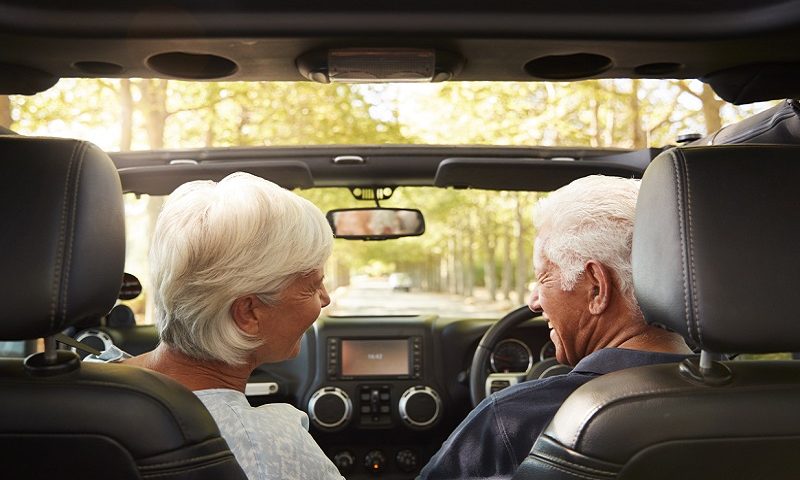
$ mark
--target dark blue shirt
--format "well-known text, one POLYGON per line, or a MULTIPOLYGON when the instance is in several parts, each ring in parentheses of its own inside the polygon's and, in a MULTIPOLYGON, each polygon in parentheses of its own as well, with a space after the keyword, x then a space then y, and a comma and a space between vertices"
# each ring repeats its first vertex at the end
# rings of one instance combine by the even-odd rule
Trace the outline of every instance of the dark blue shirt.
POLYGON ((522 383, 503 390, 484 399, 453 432, 430 461, 422 470, 419 479, 426 480, 492 478, 509 478, 530 451, 536 439, 548 424, 567 397, 581 385, 600 375, 623 369, 654 364, 680 362, 686 355, 613 348, 599 350, 582 359, 570 373, 522 383))

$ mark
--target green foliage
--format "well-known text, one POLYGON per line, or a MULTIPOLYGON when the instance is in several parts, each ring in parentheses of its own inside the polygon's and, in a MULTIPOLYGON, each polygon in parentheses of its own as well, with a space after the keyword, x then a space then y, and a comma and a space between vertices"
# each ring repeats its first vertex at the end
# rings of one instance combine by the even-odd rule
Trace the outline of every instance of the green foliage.
MULTIPOLYGON (((67 136, 90 139, 106 150, 116 150, 130 137, 132 149, 245 146, 353 144, 457 144, 612 147, 659 146, 674 142, 676 135, 690 130, 704 133, 707 118, 734 120, 770 105, 739 107, 724 105, 697 81, 599 80, 569 83, 460 82, 436 84, 323 85, 307 82, 187 82, 133 79, 128 90, 120 80, 88 80, 64 79, 54 88, 33 97, 11 96, 12 128, 24 134, 67 136)), ((472 286, 488 282, 523 294, 533 274, 530 264, 533 236, 530 213, 537 194, 425 188, 401 188, 383 205, 421 209, 427 218, 427 232, 421 237, 379 242, 336 241, 336 271, 383 273, 407 270, 430 288, 470 294, 472 286)), ((324 209, 367 205, 353 199, 345 189, 315 189, 298 192, 324 209)), ((152 221, 153 212, 147 211, 139 222, 146 226, 152 221)), ((146 249, 130 249, 142 258, 146 249)))

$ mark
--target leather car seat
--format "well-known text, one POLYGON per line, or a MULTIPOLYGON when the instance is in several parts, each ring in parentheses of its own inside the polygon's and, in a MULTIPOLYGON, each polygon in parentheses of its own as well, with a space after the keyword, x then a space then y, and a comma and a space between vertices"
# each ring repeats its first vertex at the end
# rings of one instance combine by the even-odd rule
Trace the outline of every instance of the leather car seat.
POLYGON ((797 319, 800 221, 800 146, 747 145, 672 149, 659 155, 645 172, 637 205, 633 250, 634 286, 646 320, 681 332, 702 347, 701 357, 677 363, 622 370, 594 379, 575 391, 564 403, 515 474, 513 479, 704 479, 794 479, 800 476, 797 458, 800 447, 800 361, 723 361, 724 352, 762 353, 800 350, 800 323, 797 319))
POLYGON ((110 158, 92 144, 75 140, 0 136, 0 219, 3 233, 0 237, 0 340, 44 339, 45 351, 24 359, 0 358, 0 454, 3 477, 18 479, 72 478, 155 479, 246 479, 208 411, 190 391, 164 376, 143 369, 115 364, 82 364, 74 352, 55 349, 54 334, 90 318, 105 315, 113 305, 121 286, 125 249, 123 202, 119 176, 110 158))

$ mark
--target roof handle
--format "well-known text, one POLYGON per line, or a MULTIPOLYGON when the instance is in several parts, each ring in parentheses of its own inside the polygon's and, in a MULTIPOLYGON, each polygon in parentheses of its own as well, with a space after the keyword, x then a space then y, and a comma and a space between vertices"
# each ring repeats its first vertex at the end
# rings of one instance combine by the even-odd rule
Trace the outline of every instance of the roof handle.
POLYGON ((365 162, 364 158, 360 156, 354 155, 341 155, 333 158, 333 163, 339 165, 357 165, 364 164, 365 162))

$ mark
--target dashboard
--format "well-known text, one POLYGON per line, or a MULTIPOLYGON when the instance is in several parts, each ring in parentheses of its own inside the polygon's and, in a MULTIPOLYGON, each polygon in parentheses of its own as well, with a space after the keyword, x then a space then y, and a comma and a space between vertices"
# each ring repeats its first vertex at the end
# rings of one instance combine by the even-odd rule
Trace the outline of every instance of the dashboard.
MULTIPOLYGON (((303 335, 301 351, 296 358, 279 363, 262 365, 251 375, 246 392, 252 406, 285 401, 309 414, 310 432, 347 479, 381 478, 388 480, 414 478, 451 432, 472 409, 469 390, 469 368, 479 340, 496 319, 463 319, 432 316, 407 316, 333 317, 323 316, 303 335)), ((498 343, 486 365, 487 373, 524 372, 542 357, 552 356, 546 321, 539 318, 525 321, 498 343)), ((97 327, 120 347, 134 355, 155 347, 158 335, 152 325, 124 328, 97 327)))

